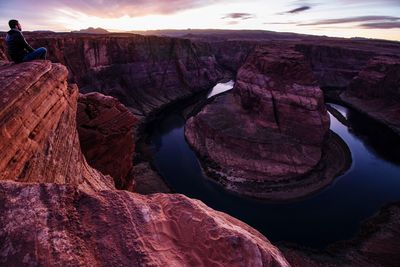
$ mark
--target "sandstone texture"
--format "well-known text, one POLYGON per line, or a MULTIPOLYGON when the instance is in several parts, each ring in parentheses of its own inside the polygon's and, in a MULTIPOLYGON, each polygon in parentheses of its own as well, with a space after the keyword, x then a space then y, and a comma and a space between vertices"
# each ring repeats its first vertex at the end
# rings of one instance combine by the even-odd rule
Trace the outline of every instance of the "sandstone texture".
POLYGON ((371 59, 365 67, 351 82, 348 89, 343 93, 341 94, 340 98, 347 104, 361 112, 386 125, 392 129, 398 134, 400 134, 400 57, 387 57, 380 56, 371 59))
POLYGON ((214 55, 209 44, 204 42, 194 42, 190 40, 165 37, 145 36, 130 34, 109 34, 105 35, 75 34, 26 34, 27 41, 34 47, 46 47, 48 51, 48 57, 51 61, 61 63, 69 69, 69 81, 77 83, 82 93, 97 92, 116 97, 120 102, 126 106, 136 115, 140 117, 149 115, 173 101, 190 96, 194 93, 211 88, 214 84, 224 76, 224 71, 217 63, 214 55))
POLYGON ((78 130, 82 151, 90 165, 103 173, 113 177, 117 188, 127 188, 132 181, 131 173, 133 165, 133 159, 135 148, 134 129, 138 123, 138 119, 122 104, 116 99, 110 96, 106 96, 99 93, 87 93, 89 94, 80 95, 78 99, 77 122, 78 126, 78 130))
MULTIPOLYGON (((242 194, 261 198, 276 199, 296 198, 317 190, 318 181, 323 177, 324 185, 344 169, 329 172, 329 176, 321 170, 317 178, 311 175, 313 182, 307 182, 307 175, 317 168, 324 153, 323 148, 330 137, 329 128, 329 118, 324 103, 322 92, 317 85, 310 68, 301 54, 292 50, 284 50, 277 48, 260 48, 253 53, 239 70, 233 91, 218 97, 198 114, 187 121, 185 130, 186 138, 203 159, 203 165, 208 173, 229 190, 242 194), (279 192, 283 185, 291 192, 279 192), (290 190, 291 186, 297 188, 297 194, 290 190)), ((340 149, 333 154, 348 154, 342 141, 337 141, 334 149, 340 149)), ((340 167, 349 166, 344 162, 339 162, 340 167)), ((339 158, 348 159, 349 155, 339 158)), ((337 139, 338 135, 331 138, 337 139)))
POLYGON ((85 193, 70 185, 42 184, 23 184, 12 182, 0 182, 0 226, 0 264, 6 266, 35 266, 39 265, 50 266, 261 266, 289 266, 279 250, 270 244, 268 240, 256 231, 245 224, 225 214, 212 210, 199 201, 193 200, 181 195, 155 194, 147 197, 125 191, 107 190, 96 193, 85 193))
POLYGON ((295 49, 303 54, 310 63, 315 76, 318 81, 320 87, 345 88, 349 85, 351 81, 365 65, 377 52, 373 50, 368 50, 358 49, 356 45, 348 47, 339 45, 328 45, 315 43, 317 44, 296 44, 295 49))
MULTIPOLYGON (((0 69, 1 130, 0 176, 0 266, 290 266, 279 250, 257 231, 228 215, 212 210, 199 201, 179 195, 155 194, 148 197, 124 191, 115 190, 111 176, 105 176, 88 165, 80 149, 76 123, 77 99, 78 95, 77 86, 67 84, 67 70, 64 66, 46 61, 35 61, 28 63, 2 65, 0 69)), ((106 119, 109 113, 105 111, 101 119, 106 119)), ((97 95, 96 99, 105 97, 97 95)))
POLYGON ((0 180, 12 180, 20 182, 26 182, 65 183, 78 185, 82 189, 93 190, 110 189, 114 188, 111 178, 103 175, 88 165, 80 150, 78 134, 76 128, 76 111, 78 92, 77 86, 67 84, 67 70, 64 66, 46 61, 36 61, 31 63, 11 64, 0 67, 0 120, 1 124, 0 139, 0 180))
POLYGON ((142 162, 135 165, 132 170, 132 175, 134 178, 134 183, 133 187, 134 187, 133 191, 137 193, 147 195, 147 194, 162 193, 171 193, 172 191, 157 172, 153 170, 149 163, 145 162, 142 162))

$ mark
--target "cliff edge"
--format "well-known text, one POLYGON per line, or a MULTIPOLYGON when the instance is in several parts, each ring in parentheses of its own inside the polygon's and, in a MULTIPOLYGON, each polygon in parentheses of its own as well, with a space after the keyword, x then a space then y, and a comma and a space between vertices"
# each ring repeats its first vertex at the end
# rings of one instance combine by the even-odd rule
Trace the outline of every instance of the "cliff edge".
POLYGON ((104 175, 89 166, 81 152, 76 126, 76 116, 78 92, 76 85, 67 85, 67 69, 59 64, 52 64, 47 60, 20 64, 5 64, 0 67, 0 121, 1 125, 0 176, 0 265, 7 266, 188 266, 289 266, 281 252, 262 235, 247 225, 223 213, 215 211, 200 202, 181 195, 156 194, 145 196, 114 189, 112 178, 104 175))

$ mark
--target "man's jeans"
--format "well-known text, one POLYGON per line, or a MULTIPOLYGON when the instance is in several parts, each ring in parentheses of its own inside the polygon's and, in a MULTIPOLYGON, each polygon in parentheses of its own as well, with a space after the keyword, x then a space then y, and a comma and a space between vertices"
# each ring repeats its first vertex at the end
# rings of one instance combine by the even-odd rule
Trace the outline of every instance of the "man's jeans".
POLYGON ((28 54, 23 58, 23 62, 31 61, 37 59, 46 59, 46 56, 47 52, 46 48, 42 47, 41 47, 32 52, 28 54))

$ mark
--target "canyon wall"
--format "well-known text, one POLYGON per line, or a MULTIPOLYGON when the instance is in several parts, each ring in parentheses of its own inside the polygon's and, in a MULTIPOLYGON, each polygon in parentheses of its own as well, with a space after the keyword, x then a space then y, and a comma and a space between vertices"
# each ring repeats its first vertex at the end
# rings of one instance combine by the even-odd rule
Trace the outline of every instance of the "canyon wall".
POLYGON ((155 194, 147 197, 125 191, 115 190, 111 177, 105 176, 89 166, 81 153, 76 125, 76 115, 78 91, 76 85, 67 84, 67 70, 64 66, 46 61, 36 61, 22 64, 5 64, 0 66, 0 119, 1 125, 0 178, 0 265, 9 266, 185 266, 290 266, 279 250, 257 231, 228 215, 212 210, 198 200, 193 200, 181 195, 155 194))
POLYGON ((45 46, 48 50, 48 58, 54 62, 58 62, 66 65, 70 73, 69 80, 78 84, 81 92, 85 93, 94 91, 115 97, 135 114, 139 116, 145 116, 176 100, 210 88, 219 80, 224 77, 224 71, 217 63, 214 55, 209 44, 202 42, 195 42, 185 39, 127 34, 91 35, 85 34, 26 34, 27 39, 33 47, 45 46))
POLYGON ((309 44, 297 44, 295 47, 297 51, 301 52, 311 64, 313 72, 321 87, 341 88, 343 89, 347 87, 352 79, 355 77, 368 61, 368 60, 374 56, 375 51, 365 51, 357 49, 357 47, 342 47, 339 45, 309 44))
POLYGON ((59 64, 53 64, 48 61, 39 61, 31 63, 7 64, 0 67, 0 120, 1 124, 0 141, 1 154, 0 159, 0 181, 9 179, 21 182, 40 182, 78 185, 82 189, 90 190, 109 189, 114 188, 111 177, 103 175, 88 165, 80 150, 78 134, 76 128, 76 111, 78 92, 76 85, 68 85, 66 80, 68 73, 66 68, 59 64))
POLYGON ((81 94, 78 99, 77 120, 79 137, 82 150, 90 165, 104 173, 113 177, 115 184, 118 189, 122 189, 133 188, 133 179, 132 172, 135 147, 134 128, 137 127, 138 119, 123 105, 116 99, 110 96, 106 96, 96 92, 95 93, 81 94))
POLYGON ((355 78, 350 83, 348 90, 341 94, 340 98, 347 104, 361 112, 366 114, 376 120, 388 126, 398 134, 400 134, 400 56, 378 56, 371 59, 355 78))

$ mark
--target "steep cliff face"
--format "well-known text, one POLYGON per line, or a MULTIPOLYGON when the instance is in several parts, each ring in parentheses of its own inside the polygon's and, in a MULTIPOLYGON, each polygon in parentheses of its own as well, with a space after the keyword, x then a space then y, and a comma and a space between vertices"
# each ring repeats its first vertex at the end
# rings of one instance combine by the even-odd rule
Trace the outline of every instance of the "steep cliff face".
POLYGON ((131 173, 133 165, 133 158, 135 149, 134 130, 138 123, 138 119, 123 105, 116 99, 110 96, 106 96, 99 93, 90 93, 79 96, 78 101, 77 121, 79 137, 82 150, 89 164, 98 170, 113 177, 117 188, 132 188, 133 177, 131 173))
POLYGON ((215 42, 211 43, 212 50, 216 58, 218 63, 225 69, 229 70, 235 75, 239 69, 245 62, 250 54, 256 47, 262 45, 256 42, 246 41, 221 41, 219 42, 215 42))
MULTIPOLYGON (((187 139, 204 160, 203 165, 208 172, 228 189, 238 193, 262 198, 279 199, 296 198, 314 191, 330 182, 337 173, 336 167, 347 165, 343 162, 332 164, 333 168, 327 172, 323 171, 317 175, 311 173, 321 161, 325 141, 329 138, 329 118, 324 104, 322 92, 316 84, 312 73, 303 56, 295 51, 278 48, 260 48, 252 54, 238 72, 237 81, 233 91, 217 98, 197 115, 187 121, 185 132, 187 139)), ((343 142, 337 141, 335 147, 328 149, 339 155, 343 142)), ((345 155, 340 161, 349 157, 345 155)))
POLYGON ((67 69, 59 64, 53 64, 48 61, 38 61, 29 63, 4 65, 0 67, 0 120, 1 124, 0 141, 0 180, 12 180, 20 182, 30 182, 65 183, 78 185, 81 189, 109 189, 114 187, 111 178, 103 175, 89 166, 81 153, 78 135, 76 129, 76 101, 78 94, 77 86, 67 84, 67 69))
POLYGON ((393 129, 396 133, 400 134, 400 58, 395 56, 386 57, 381 56, 371 59, 357 76, 352 80, 348 89, 341 95, 341 99, 346 103, 358 110, 379 121, 393 129))
POLYGON ((193 42, 189 40, 164 37, 144 36, 129 34, 92 35, 78 34, 55 34, 46 36, 34 35, 27 35, 27 40, 35 47, 44 46, 48 48, 49 58, 54 62, 59 62, 67 66, 70 72, 70 80, 77 83, 81 92, 87 93, 95 91, 115 97, 135 114, 140 116, 144 116, 177 99, 189 96, 196 92, 210 88, 224 76, 223 71, 217 63, 208 43, 198 42, 193 42))
POLYGON ((346 88, 350 82, 373 56, 379 51, 369 50, 366 51, 358 49, 356 44, 350 47, 341 46, 339 42, 333 45, 317 44, 296 44, 296 50, 302 53, 311 64, 315 76, 320 86, 323 87, 346 88))
POLYGON ((200 202, 180 195, 156 194, 148 197, 114 189, 111 177, 103 175, 88 165, 80 150, 76 124, 76 115, 78 91, 76 85, 67 85, 67 69, 59 64, 53 64, 48 61, 36 61, 28 63, 4 65, 0 67, 0 120, 1 124, 0 163, 0 265, 5 266, 191 266, 199 265, 236 266, 289 266, 279 250, 259 233, 245 224, 225 214, 212 210, 200 202))

